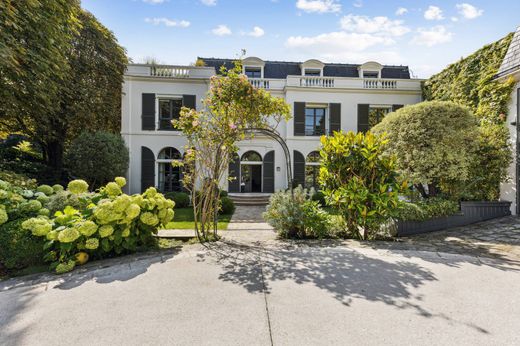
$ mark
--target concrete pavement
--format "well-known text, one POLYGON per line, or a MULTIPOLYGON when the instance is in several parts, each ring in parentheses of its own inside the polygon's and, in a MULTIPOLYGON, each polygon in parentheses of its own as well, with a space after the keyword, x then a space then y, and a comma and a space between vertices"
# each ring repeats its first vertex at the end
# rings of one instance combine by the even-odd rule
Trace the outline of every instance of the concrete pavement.
MULTIPOLYGON (((293 242, 265 241, 241 241, 230 231, 224 241, 204 247, 200 245, 185 246, 182 250, 138 258, 131 256, 110 263, 106 268, 95 266, 63 276, 30 277, 0 282, 0 345, 195 345, 328 345, 332 344, 393 345, 520 345, 520 266, 514 263, 487 258, 422 251, 407 251, 348 246, 333 243, 310 246, 293 242)), ((260 231, 265 237, 269 230, 260 231)))

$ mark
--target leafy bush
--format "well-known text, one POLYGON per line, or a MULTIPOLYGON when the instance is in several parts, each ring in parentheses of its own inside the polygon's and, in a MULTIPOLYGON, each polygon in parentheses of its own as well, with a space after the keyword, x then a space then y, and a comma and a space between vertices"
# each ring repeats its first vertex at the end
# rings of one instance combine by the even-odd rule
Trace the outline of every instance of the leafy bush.
POLYGON ((106 132, 99 131, 94 133, 86 132, 81 133, 78 137, 73 140, 65 156, 65 162, 72 175, 79 178, 84 179, 94 188, 105 184, 118 176, 123 176, 128 168, 129 158, 129 152, 121 136, 106 132))
POLYGON ((270 197, 270 201, 263 216, 267 223, 276 229, 281 237, 286 238, 323 238, 329 236, 329 218, 327 213, 319 207, 318 202, 309 199, 307 191, 300 186, 293 189, 293 195, 288 191, 280 191, 275 193, 270 197))
POLYGON ((222 197, 228 197, 228 192, 224 190, 220 190, 219 196, 222 197))
POLYGON ((319 179, 328 205, 335 207, 344 218, 349 232, 364 239, 371 239, 376 236, 380 224, 387 220, 391 212, 398 206, 398 194, 402 187, 398 182, 395 164, 395 158, 384 154, 388 141, 382 136, 375 135, 371 133, 336 132, 332 137, 321 137, 321 154, 322 159, 319 179))
MULTIPOLYGON (((478 147, 478 121, 467 108, 451 102, 430 101, 404 107, 388 115, 377 125, 373 128, 373 132, 377 134, 387 133, 388 143, 385 150, 389 154, 395 155, 397 159, 397 167, 400 173, 426 197, 435 197, 442 192, 446 194, 451 191, 455 191, 456 187, 467 182, 470 178, 472 164, 475 159, 475 153, 478 147)), ((452 196, 455 200, 458 196, 452 196)))
POLYGON ((321 191, 317 191, 311 195, 311 200, 316 201, 318 202, 320 206, 325 206, 326 204, 325 196, 323 192, 321 191))
POLYGON ((431 198, 422 200, 415 202, 401 202, 398 209, 395 212, 393 216, 397 219, 404 221, 423 221, 438 217, 453 215, 459 212, 459 206, 457 202, 439 198, 431 198))
POLYGON ((144 193, 131 196, 122 193, 121 189, 126 183, 125 178, 116 178, 116 182, 110 182, 95 193, 87 193, 88 185, 83 181, 71 181, 67 188, 70 193, 76 194, 81 206, 77 209, 68 205, 63 211, 59 211, 51 218, 44 216, 34 217, 23 222, 21 227, 31 232, 33 236, 45 238, 46 261, 52 262, 51 266, 59 274, 73 269, 76 262, 83 263, 90 257, 100 258, 126 252, 133 252, 140 246, 150 244, 158 229, 172 220, 174 214, 173 210, 174 202, 165 198, 153 188, 147 189, 144 193))
POLYGON ((30 189, 34 189, 37 187, 37 183, 35 179, 31 179, 25 175, 13 172, 12 171, 0 170, 0 180, 22 188, 30 189))
POLYGON ((178 208, 185 208, 189 207, 190 203, 190 198, 188 194, 183 192, 169 192, 165 194, 165 197, 175 202, 175 207, 178 208))
POLYGON ((21 225, 24 219, 18 219, 1 225, 0 226, 0 263, 9 270, 20 269, 33 265, 42 264, 44 252, 43 249, 44 239, 32 237, 30 233, 22 229, 21 225))
POLYGON ((54 195, 50 196, 49 201, 46 206, 50 210, 50 215, 54 215, 58 211, 62 211, 65 207, 70 206, 77 208, 81 207, 81 203, 76 194, 72 194, 71 192, 65 190, 63 191, 57 191, 54 195))
POLYGON ((228 215, 233 214, 235 210, 235 206, 233 201, 228 197, 221 197, 220 200, 220 214, 228 215))

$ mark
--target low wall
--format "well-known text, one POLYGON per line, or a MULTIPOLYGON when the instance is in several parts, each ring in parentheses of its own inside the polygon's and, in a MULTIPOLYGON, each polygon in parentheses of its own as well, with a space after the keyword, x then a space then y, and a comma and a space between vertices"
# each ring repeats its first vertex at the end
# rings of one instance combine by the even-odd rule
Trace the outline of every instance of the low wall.
POLYGON ((430 232, 443 230, 449 228, 463 226, 478 222, 500 217, 511 215, 510 206, 512 202, 506 201, 484 201, 480 202, 461 202, 461 208, 460 213, 454 215, 436 218, 423 221, 397 221, 397 236, 405 236, 430 232))

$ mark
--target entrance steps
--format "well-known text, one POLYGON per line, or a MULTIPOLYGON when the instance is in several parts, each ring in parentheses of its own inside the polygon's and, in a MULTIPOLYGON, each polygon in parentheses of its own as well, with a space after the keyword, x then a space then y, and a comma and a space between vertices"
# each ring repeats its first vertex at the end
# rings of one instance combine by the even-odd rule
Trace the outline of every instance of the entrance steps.
POLYGON ((271 195, 270 193, 229 193, 228 195, 231 200, 233 200, 234 204, 238 206, 264 206, 269 203, 269 199, 271 195))

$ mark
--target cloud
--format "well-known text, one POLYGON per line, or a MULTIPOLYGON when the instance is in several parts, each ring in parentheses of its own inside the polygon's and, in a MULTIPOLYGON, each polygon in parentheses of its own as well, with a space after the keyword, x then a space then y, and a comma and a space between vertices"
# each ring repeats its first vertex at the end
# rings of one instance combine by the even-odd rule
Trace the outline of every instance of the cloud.
POLYGON ((216 28, 212 29, 212 33, 215 35, 220 36, 232 35, 232 31, 226 25, 220 24, 222 25, 218 25, 216 28))
POLYGON ((428 20, 440 20, 444 19, 443 14, 442 16, 442 11, 439 7, 435 6, 429 6, 427 10, 424 13, 424 18, 428 20))
POLYGON ((474 19, 482 15, 484 11, 481 9, 479 9, 472 5, 467 3, 460 3, 462 4, 457 4, 456 7, 459 11, 459 15, 460 13, 464 18, 469 19, 474 19))
POLYGON ((434 45, 450 42, 454 34, 446 30, 445 26, 439 25, 428 29, 423 28, 417 29, 417 35, 414 36, 411 42, 413 44, 419 45, 423 45, 429 47, 436 46, 434 45))
POLYGON ((350 14, 341 18, 341 28, 346 31, 364 34, 372 34, 388 36, 401 36, 409 32, 409 28, 403 25, 403 21, 399 20, 392 20, 387 17, 379 16, 371 18, 367 16, 359 16, 350 14))
POLYGON ((403 15, 408 12, 408 9, 403 7, 399 7, 396 11, 395 14, 398 16, 403 15))
POLYGON ((354 7, 359 8, 363 7, 363 1, 361 0, 356 0, 353 4, 354 7))
POLYGON ((310 13, 314 12, 321 13, 333 13, 341 11, 341 4, 338 3, 337 0, 297 0, 296 5, 297 8, 304 11, 310 13))
POLYGON ((246 34, 246 35, 258 38, 258 37, 262 37, 265 33, 265 32, 262 28, 258 26, 254 26, 252 31, 244 34, 246 34))
POLYGON ((207 6, 216 6, 217 2, 217 0, 200 0, 201 3, 207 6))
POLYGON ((158 18, 157 17, 155 18, 145 18, 145 22, 150 23, 154 25, 164 25, 168 27, 178 27, 185 28, 190 26, 192 24, 188 21, 184 20, 179 21, 166 18, 162 17, 158 18))
POLYGON ((161 4, 167 1, 168 0, 141 0, 145 3, 154 4, 161 4))
POLYGON ((391 39, 368 34, 350 33, 340 31, 321 34, 316 36, 292 36, 288 38, 285 45, 289 48, 294 48, 312 53, 320 52, 321 54, 339 53, 347 51, 362 51, 370 47, 377 45, 388 45, 394 43, 391 39))

